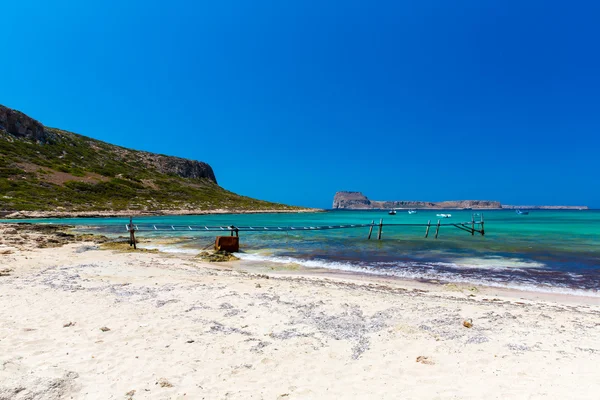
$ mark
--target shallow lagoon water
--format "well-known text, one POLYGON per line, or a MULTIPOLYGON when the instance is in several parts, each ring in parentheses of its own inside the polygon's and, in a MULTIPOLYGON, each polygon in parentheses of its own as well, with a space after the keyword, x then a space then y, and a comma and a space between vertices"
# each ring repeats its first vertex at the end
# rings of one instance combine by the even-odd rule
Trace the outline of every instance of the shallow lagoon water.
MULTIPOLYGON (((424 239, 425 227, 384 226, 382 241, 375 240, 377 227, 371 240, 367 240, 368 228, 319 231, 280 232, 262 231, 240 233, 243 259, 284 263, 297 263, 310 268, 324 268, 414 279, 469 283, 534 290, 600 296, 600 210, 551 211, 545 210, 531 211, 529 215, 518 215, 512 210, 482 211, 453 210, 451 218, 440 220, 444 223, 470 221, 473 211, 484 214, 486 236, 472 235, 453 227, 441 226, 439 239, 433 239, 434 227, 430 231, 429 238, 424 239)), ((135 224, 235 226, 310 226, 376 223, 381 219, 386 223, 437 223, 439 210, 421 210, 411 216, 405 211, 399 210, 396 216, 389 216, 386 211, 334 211, 319 213, 213 215, 183 216, 136 217, 135 224)), ((188 231, 139 231, 139 237, 179 238, 178 244, 161 250, 192 252, 208 246, 213 242, 216 232, 188 231)), ((78 229, 113 235, 125 235, 126 218, 31 219, 27 222, 59 223, 82 226, 78 229)))

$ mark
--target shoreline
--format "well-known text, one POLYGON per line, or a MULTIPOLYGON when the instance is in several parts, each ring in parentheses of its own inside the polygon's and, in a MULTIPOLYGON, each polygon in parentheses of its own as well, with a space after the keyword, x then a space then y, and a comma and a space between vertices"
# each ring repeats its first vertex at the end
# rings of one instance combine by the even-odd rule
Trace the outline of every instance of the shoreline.
MULTIPOLYGON (((474 289, 478 292, 486 293, 490 296, 502 294, 521 298, 566 301, 570 299, 573 301, 600 305, 600 298, 594 293, 586 294, 584 289, 560 287, 548 287, 548 290, 538 290, 525 287, 513 287, 480 282, 462 281, 458 282, 441 279, 417 278, 380 274, 351 270, 331 268, 326 266, 314 267, 305 266, 300 259, 287 262, 271 260, 242 259, 228 262, 241 270, 249 271, 256 266, 260 270, 291 277, 310 278, 326 277, 330 279, 350 280, 366 283, 389 284, 400 284, 416 288, 424 288, 433 289, 443 287, 450 287, 454 290, 461 291, 474 289), (578 293, 565 293, 560 290, 576 291, 578 293)), ((112 235, 108 237, 92 233, 82 233, 77 231, 78 227, 66 225, 50 225, 31 223, 22 224, 17 221, 0 224, 0 233, 6 237, 6 233, 18 234, 20 230, 27 231, 31 229, 42 237, 48 236, 47 241, 41 243, 51 243, 50 247, 58 247, 78 243, 85 240, 100 243, 110 242, 121 243, 125 240, 123 235, 116 236, 112 235)), ((165 257, 178 258, 184 261, 192 259, 203 250, 194 248, 184 249, 177 247, 179 243, 187 241, 177 238, 146 238, 139 240, 138 247, 141 251, 152 251, 165 257)), ((12 253, 2 252, 6 245, 0 236, 0 255, 12 253)), ((29 251, 33 248, 30 243, 18 251, 29 251)), ((37 243, 33 243, 33 247, 39 244, 39 238, 37 243)))
MULTIPOLYGON (((421 279, 390 275, 385 275, 365 272, 324 267, 307 267, 298 262, 291 261, 286 263, 282 262, 246 259, 241 259, 235 262, 242 270, 250 270, 257 267, 261 270, 301 277, 327 277, 331 279, 351 280, 361 282, 394 285, 402 285, 417 288, 432 290, 437 290, 441 288, 469 294, 474 292, 484 294, 489 297, 506 296, 514 298, 568 302, 587 304, 600 304, 600 293, 592 292, 582 289, 556 287, 540 288, 494 285, 489 283, 464 281, 460 282, 437 279, 421 279)), ((187 254, 185 253, 170 253, 163 249, 170 246, 165 243, 162 251, 167 254, 187 254)))
POLYGON ((563 398, 594 399, 600 389, 596 367, 600 359, 600 303, 573 296, 544 296, 462 285, 448 285, 301 269, 294 266, 238 261, 210 264, 191 255, 145 250, 131 251, 126 243, 108 246, 104 237, 89 235, 70 235, 51 225, 0 225, 0 367, 0 397, 7 393, 7 398, 140 399, 188 398, 269 399, 283 400, 344 398, 349 399, 382 398, 448 398, 475 399, 498 396, 505 398, 563 398))
MULTIPOLYGON (((284 260, 272 259, 268 256, 259 255, 259 259, 253 259, 254 253, 242 252, 236 265, 243 269, 247 266, 264 266, 275 271, 296 271, 310 277, 324 276, 346 278, 384 283, 402 282, 408 285, 425 285, 429 287, 452 286, 465 288, 470 287, 490 294, 510 292, 514 297, 522 296, 528 298, 550 299, 563 297, 568 298, 576 298, 591 304, 600 303, 600 292, 589 289, 583 289, 574 287, 528 284, 530 285, 516 284, 512 285, 500 283, 465 279, 461 280, 449 280, 442 277, 413 277, 364 271, 355 269, 335 268, 327 265, 311 266, 304 265, 305 260, 292 258, 284 260), (246 259, 241 255, 250 255, 246 259), (286 266, 293 265, 291 269, 286 266)), ((184 246, 178 246, 188 242, 187 238, 161 237, 138 237, 138 249, 154 251, 167 256, 186 258, 192 258, 207 248, 184 246)), ((105 237, 96 233, 80 230, 81 226, 50 224, 52 230, 64 231, 77 236, 82 236, 86 238, 105 237)), ((43 227, 44 223, 30 222, 21 223, 16 220, 12 222, 0 223, 0 233, 2 227, 18 227, 19 223, 24 226, 43 227)), ((109 241, 121 241, 126 240, 124 234, 112 234, 105 238, 109 241)), ((3 248, 0 239, 0 253, 3 248)), ((63 244, 69 243, 68 239, 63 244)))
POLYGON ((12 219, 17 220, 22 219, 65 218, 96 218, 154 216, 198 215, 243 214, 256 214, 267 213, 271 214, 286 213, 307 213, 326 212, 322 209, 302 208, 300 209, 275 209, 253 210, 220 209, 208 210, 168 210, 146 211, 133 210, 111 211, 19 211, 9 212, 1 218, 6 219, 12 219))
POLYGON ((339 269, 325 266, 313 267, 302 265, 302 260, 285 262, 265 259, 257 260, 242 258, 240 262, 252 265, 268 264, 276 270, 285 268, 280 265, 295 265, 295 269, 305 274, 318 276, 325 275, 332 277, 338 276, 343 277, 350 277, 383 283, 403 282, 410 285, 414 284, 425 285, 430 287, 447 286, 452 286, 466 288, 475 288, 479 291, 493 294, 497 292, 511 292, 515 297, 521 295, 528 298, 543 298, 550 299, 555 297, 578 298, 585 302, 600 304, 600 292, 586 289, 559 286, 529 285, 513 285, 491 282, 475 281, 466 279, 461 281, 447 280, 441 278, 423 278, 400 276, 390 274, 376 273, 347 269, 339 269))

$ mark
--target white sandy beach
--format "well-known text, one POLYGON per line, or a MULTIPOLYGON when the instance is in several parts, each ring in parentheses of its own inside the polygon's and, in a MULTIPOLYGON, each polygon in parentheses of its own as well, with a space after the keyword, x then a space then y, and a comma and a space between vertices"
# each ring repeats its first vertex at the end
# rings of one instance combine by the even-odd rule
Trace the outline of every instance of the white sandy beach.
POLYGON ((39 235, 27 233, 21 241, 10 241, 5 228, 0 249, 0 337, 0 399, 442 399, 598 399, 600 391, 600 300, 574 296, 553 296, 513 291, 395 281, 255 266, 237 262, 207 264, 188 255, 104 250, 87 241, 51 248, 33 248, 39 235), (473 321, 470 328, 463 326, 465 319, 473 321))

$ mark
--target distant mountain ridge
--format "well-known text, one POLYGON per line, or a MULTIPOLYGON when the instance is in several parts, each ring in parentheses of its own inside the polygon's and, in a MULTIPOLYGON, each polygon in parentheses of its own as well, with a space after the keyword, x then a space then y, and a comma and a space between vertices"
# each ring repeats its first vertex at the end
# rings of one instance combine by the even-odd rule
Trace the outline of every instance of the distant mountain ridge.
POLYGON ((334 195, 333 205, 333 209, 390 209, 394 208, 407 209, 501 209, 588 209, 588 206, 522 206, 502 205, 499 201, 479 200, 465 200, 434 202, 418 201, 378 201, 368 199, 362 192, 339 191, 334 195))
POLYGON ((153 212, 180 210, 187 213, 217 209, 233 211, 254 210, 296 210, 300 208, 253 199, 235 194, 219 187, 212 166, 203 162, 124 148, 77 134, 46 126, 23 113, 0 105, 0 211, 4 214, 16 211, 63 211, 67 212, 112 211, 153 212))

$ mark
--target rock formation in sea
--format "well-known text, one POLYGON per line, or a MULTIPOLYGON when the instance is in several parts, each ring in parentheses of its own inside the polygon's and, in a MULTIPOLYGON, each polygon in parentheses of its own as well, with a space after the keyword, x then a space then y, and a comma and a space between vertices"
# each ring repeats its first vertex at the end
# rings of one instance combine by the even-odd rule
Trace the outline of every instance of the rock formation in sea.
POLYGON ((333 204, 333 209, 378 209, 401 208, 409 209, 412 208, 428 208, 451 209, 478 208, 476 209, 501 209, 501 204, 497 201, 475 200, 445 201, 441 202, 409 201, 385 201, 369 200, 365 195, 360 192, 339 191, 335 194, 333 204))
POLYGON ((371 208, 371 201, 365 196, 360 192, 340 191, 335 194, 333 204, 333 209, 367 209, 371 208))
POLYGON ((587 206, 503 206, 499 201, 479 200, 462 200, 437 202, 415 201, 378 201, 368 199, 365 195, 360 192, 340 191, 335 194, 333 202, 333 209, 388 209, 395 208, 408 209, 417 208, 421 209, 425 208, 436 209, 535 209, 587 209, 587 206))

